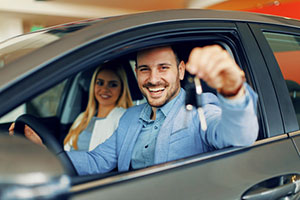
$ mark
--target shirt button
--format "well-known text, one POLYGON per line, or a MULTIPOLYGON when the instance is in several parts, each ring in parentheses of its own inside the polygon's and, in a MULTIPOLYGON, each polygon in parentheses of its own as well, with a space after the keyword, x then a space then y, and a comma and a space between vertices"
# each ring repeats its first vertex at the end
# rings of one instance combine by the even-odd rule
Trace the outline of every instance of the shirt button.
POLYGON ((148 145, 145 145, 145 148, 148 148, 148 145))
POLYGON ((154 129, 158 129, 158 127, 156 126, 154 126, 154 129))

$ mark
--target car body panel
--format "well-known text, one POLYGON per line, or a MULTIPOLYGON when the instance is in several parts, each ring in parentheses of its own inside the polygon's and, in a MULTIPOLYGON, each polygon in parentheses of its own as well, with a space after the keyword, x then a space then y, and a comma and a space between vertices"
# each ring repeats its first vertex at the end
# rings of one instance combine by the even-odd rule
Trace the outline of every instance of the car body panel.
POLYGON ((289 133, 289 136, 292 138, 294 143, 296 147, 297 152, 298 152, 300 158, 300 131, 296 131, 296 132, 289 133))
MULTIPOLYGON (((205 155, 200 156, 187 161, 193 163, 185 167, 178 167, 171 170, 150 175, 127 181, 122 181, 115 185, 111 185, 99 184, 97 190, 97 181, 85 184, 90 184, 90 188, 96 187, 96 189, 80 194, 75 195, 73 199, 93 199, 97 198, 110 199, 200 199, 241 199, 243 192, 261 181, 274 177, 282 175, 282 170, 289 174, 300 174, 300 159, 295 159, 298 155, 292 145, 292 140, 283 140, 274 141, 268 140, 269 145, 261 145, 268 141, 258 142, 253 147, 234 151, 226 154, 208 158, 205 159, 205 155), (201 160, 201 162, 194 161, 190 160, 201 160)), ((89 187, 84 185, 73 186, 72 190, 79 192, 81 187, 89 187)), ((126 179, 126 174, 120 180, 126 179)))
POLYGON ((294 137, 294 140, 297 146, 298 154, 299 152, 299 158, 300 156, 300 134, 298 134, 298 135, 294 137))

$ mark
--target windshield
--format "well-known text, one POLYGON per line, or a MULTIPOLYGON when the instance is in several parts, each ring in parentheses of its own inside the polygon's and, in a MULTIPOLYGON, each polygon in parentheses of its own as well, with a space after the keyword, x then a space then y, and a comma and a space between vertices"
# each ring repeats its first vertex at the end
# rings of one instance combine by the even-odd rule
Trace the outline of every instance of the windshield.
POLYGON ((74 23, 60 26, 54 28, 43 30, 22 35, 15 37, 0 43, 0 69, 5 67, 5 66, 13 61, 30 53, 65 36, 71 33, 79 30, 90 25, 96 21, 90 21, 86 23, 79 22, 79 24, 74 23))

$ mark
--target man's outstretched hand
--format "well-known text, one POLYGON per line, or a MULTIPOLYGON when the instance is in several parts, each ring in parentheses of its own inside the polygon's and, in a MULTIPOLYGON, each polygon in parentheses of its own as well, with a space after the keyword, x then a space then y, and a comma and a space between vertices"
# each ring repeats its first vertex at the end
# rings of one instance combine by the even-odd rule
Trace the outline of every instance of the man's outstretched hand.
POLYGON ((210 45, 212 46, 198 47, 194 48, 191 52, 186 66, 186 70, 190 73, 195 75, 206 82, 209 86, 216 89, 220 94, 226 98, 233 99, 239 98, 244 95, 245 91, 243 84, 245 80, 245 76, 243 71, 239 67, 234 60, 227 51, 223 49, 218 45, 210 45))

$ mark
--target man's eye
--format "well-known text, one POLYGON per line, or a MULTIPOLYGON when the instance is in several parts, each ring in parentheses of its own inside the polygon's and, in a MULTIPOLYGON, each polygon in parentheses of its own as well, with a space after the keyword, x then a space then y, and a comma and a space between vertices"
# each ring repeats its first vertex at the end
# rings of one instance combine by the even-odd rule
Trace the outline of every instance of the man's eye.
POLYGON ((139 71, 144 72, 148 71, 150 69, 146 68, 140 68, 139 71))
POLYGON ((162 66, 161 68, 162 70, 166 70, 169 69, 169 66, 162 66))

